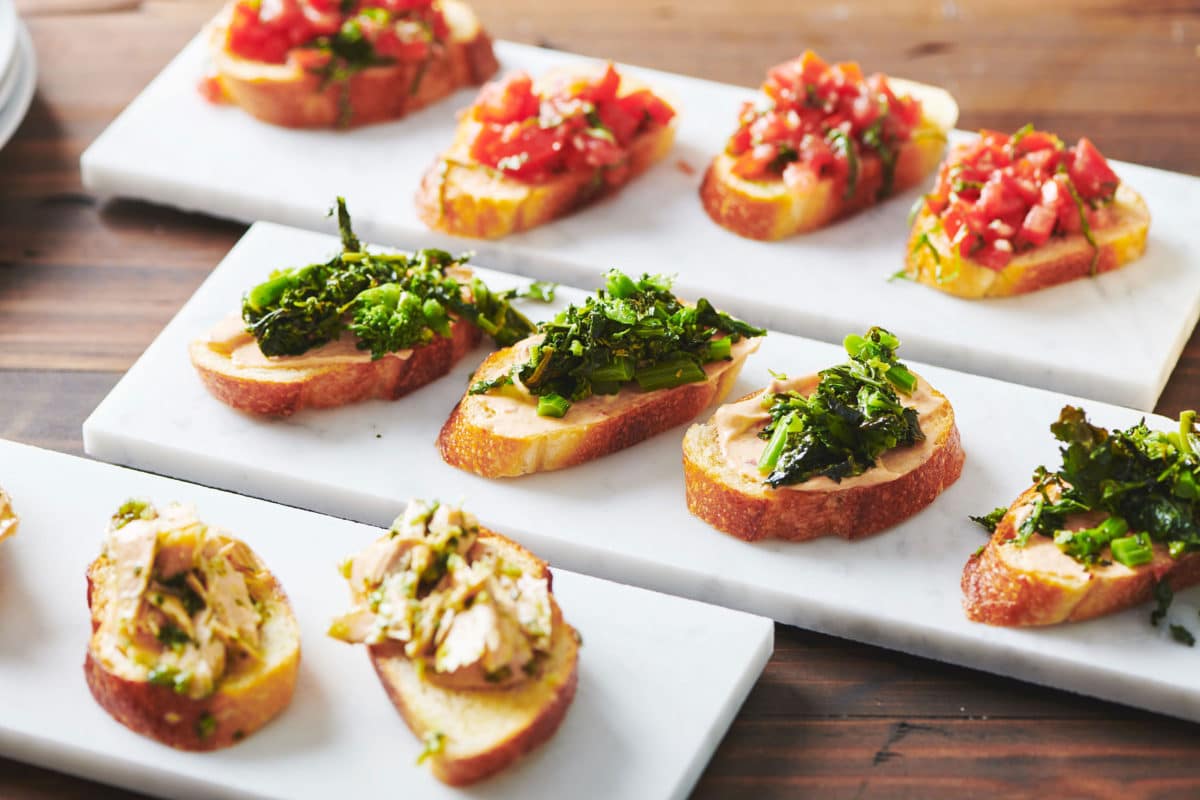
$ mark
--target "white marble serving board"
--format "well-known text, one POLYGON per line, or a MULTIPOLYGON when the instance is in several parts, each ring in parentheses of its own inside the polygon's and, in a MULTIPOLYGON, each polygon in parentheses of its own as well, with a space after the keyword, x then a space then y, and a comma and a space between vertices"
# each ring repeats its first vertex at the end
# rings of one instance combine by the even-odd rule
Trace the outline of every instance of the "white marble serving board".
MULTIPOLYGON (((444 102, 402 121, 346 132, 290 131, 259 123, 237 108, 210 106, 195 89, 207 66, 203 43, 194 40, 82 156, 84 185, 99 194, 134 197, 248 222, 266 220, 326 231, 324 216, 335 195, 346 195, 363 237, 411 249, 432 245, 476 249, 493 268, 590 287, 605 269, 679 273, 678 290, 689 295, 705 294, 728 309, 772 328, 837 343, 843 330, 877 324, 907 329, 910 356, 942 366, 1151 410, 1200 314, 1200 241, 1194 233, 1200 209, 1200 179, 1127 164, 1115 164, 1118 173, 1145 196, 1154 216, 1148 253, 1130 269, 1014 299, 969 303, 909 282, 886 280, 903 265, 907 238, 906 215, 922 186, 826 230, 774 244, 744 240, 710 222, 696 195, 703 170, 731 132, 739 105, 753 93, 743 88, 647 70, 637 72, 674 101, 680 111, 678 143, 665 162, 609 200, 569 218, 499 242, 464 240, 428 232, 416 217, 412 199, 424 169, 452 138, 456 112, 471 102, 475 90, 464 90, 444 102)), ((525 69, 534 74, 585 58, 503 42, 496 47, 504 70, 525 69)))
MULTIPOLYGON (((1160 637, 1143 607, 1094 622, 1043 630, 1007 630, 969 623, 960 609, 959 575, 968 555, 987 539, 967 517, 1007 503, 1026 487, 1033 468, 1058 456, 1047 427, 1070 397, 931 367, 913 365, 953 401, 967 456, 964 476, 928 509, 891 531, 855 544, 833 539, 801 544, 769 542, 751 545, 720 533, 687 513, 683 489, 680 427, 617 454, 568 470, 508 480, 484 480, 442 463, 433 441, 486 351, 477 348, 447 376, 396 402, 373 402, 279 419, 262 419, 231 410, 208 395, 188 362, 185 346, 238 304, 242 293, 276 267, 322 259, 338 249, 334 238, 262 223, 255 225, 84 424, 85 448, 99 458, 377 525, 390 521, 398 499, 410 496, 464 497, 485 523, 509 532, 562 567, 760 614, 808 628, 1200 720, 1200 681, 1195 652, 1160 637)), ((740 396, 768 383, 768 369, 804 375, 845 359, 839 348, 773 332, 749 361, 731 396, 740 396)), ((1086 406, 1100 425, 1126 426, 1141 417, 1137 412, 1089 401, 1086 406)), ((561 288, 555 306, 522 305, 533 316, 545 316, 584 293, 561 288)), ((480 271, 485 280, 502 288, 517 281, 509 275, 480 271)), ((904 341, 909 331, 893 330, 904 341)))
POLYGON ((421 748, 388 699, 362 649, 326 637, 329 621, 348 606, 348 593, 336 565, 382 534, 380 529, 0 440, 0 485, 8 490, 22 519, 18 535, 0 545, 0 755, 165 797, 238 798, 420 797, 559 798, 567 786, 573 798, 686 798, 773 651, 773 626, 770 620, 555 569, 554 587, 566 617, 583 635, 577 696, 557 734, 533 754, 497 776, 462 791, 441 785, 416 759, 421 748), (90 632, 85 595, 85 568, 99 551, 109 515, 130 496, 195 504, 201 519, 234 532, 260 554, 287 590, 302 631, 302 662, 294 701, 275 721, 231 749, 202 754, 178 752, 124 729, 92 701, 81 670, 90 632))

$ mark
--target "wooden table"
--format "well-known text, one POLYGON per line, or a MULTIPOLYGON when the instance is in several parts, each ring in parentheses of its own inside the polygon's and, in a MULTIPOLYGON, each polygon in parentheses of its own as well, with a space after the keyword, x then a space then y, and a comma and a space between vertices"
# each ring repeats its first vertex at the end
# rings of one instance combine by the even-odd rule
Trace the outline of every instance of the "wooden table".
MULTIPOLYGON (((757 84, 765 67, 810 46, 833 59, 857 58, 873 69, 946 86, 962 104, 961 126, 1013 129, 1030 120, 1070 138, 1087 133, 1109 156, 1200 175, 1200 6, 1181 0, 967 2, 963 0, 801 3, 796 0, 577 0, 552 9, 535 0, 475 0, 481 15, 495 35, 746 85, 757 84)), ((215 10, 218 0, 20 0, 40 58, 39 94, 18 136, 0 155, 0 436, 79 454, 81 422, 243 232, 238 225, 129 202, 100 204, 81 189, 78 155, 215 10)), ((960 798, 967 795, 1111 798, 1200 796, 1200 726, 788 627, 777 626, 776 653, 697 787, 697 797, 960 798)), ((0 797, 22 800, 56 797, 116 798, 130 794, 0 759, 0 797)), ((1194 334, 1156 409, 1167 415, 1200 405, 1200 335, 1194 334)))

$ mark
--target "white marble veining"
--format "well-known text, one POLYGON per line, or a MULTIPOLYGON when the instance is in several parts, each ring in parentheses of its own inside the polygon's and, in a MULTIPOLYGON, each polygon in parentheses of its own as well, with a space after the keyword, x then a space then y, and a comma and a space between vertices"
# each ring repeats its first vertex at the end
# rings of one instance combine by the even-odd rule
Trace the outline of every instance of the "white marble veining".
MULTIPOLYGON (((963 477, 928 509, 894 529, 862 542, 745 543, 717 532, 688 513, 684 500, 679 427, 625 451, 576 468, 517 479, 488 481, 444 465, 434 445, 435 436, 486 350, 472 352, 450 375, 396 402, 373 402, 326 411, 304 412, 285 420, 263 420, 231 410, 207 395, 187 360, 186 344, 235 306, 243 291, 276 267, 323 258, 337 248, 332 238, 261 223, 253 227, 84 425, 85 448, 99 458, 373 524, 388 523, 399 499, 412 495, 465 498, 485 522, 519 537, 561 567, 736 608, 821 631, 1200 720, 1200 680, 1195 651, 1159 638, 1143 607, 1090 623, 1039 630, 1006 630, 969 623, 961 612, 959 581, 963 563, 986 537, 967 517, 1007 503, 1027 486, 1033 468, 1058 457, 1048 426, 1069 397, 914 363, 914 367, 949 397, 955 408, 967 458, 963 477)), ((741 396, 768 383, 768 369, 804 375, 845 358, 840 348, 773 332, 749 361, 731 396, 741 396)), ((1086 401, 1096 423, 1124 427, 1140 419, 1140 412, 1086 401)), ((553 309, 534 303, 523 306, 532 315, 549 315, 553 309)), ((563 288, 557 305, 583 295, 563 288)), ((507 276, 483 272, 485 279, 502 286, 507 276)), ((904 341, 908 330, 892 329, 904 341)))
POLYGON ((375 528, 0 440, 0 485, 9 491, 22 521, 17 537, 0 544, 0 754, 148 793, 175 798, 483 797, 522 798, 574 797, 686 798, 772 652, 773 626, 769 620, 556 569, 553 583, 566 617, 583 635, 577 696, 559 731, 545 746, 500 775, 464 791, 445 787, 414 762, 421 748, 385 695, 362 647, 347 646, 324 635, 331 619, 347 608, 347 589, 336 565, 382 533, 375 528), (230 529, 263 557, 289 594, 302 631, 302 663, 294 701, 280 717, 236 747, 204 755, 175 751, 124 729, 92 701, 81 670, 90 630, 85 598, 85 569, 99 550, 109 515, 129 496, 194 503, 202 520, 230 529))
MULTIPOLYGON (((429 245, 476 249, 492 268, 591 287, 606 268, 679 273, 678 290, 689 295, 705 294, 725 307, 772 328, 837 343, 845 329, 880 324, 906 330, 910 357, 950 368, 1151 410, 1200 314, 1200 246, 1194 230, 1200 215, 1200 179, 1118 162, 1117 173, 1146 197, 1154 218, 1147 255, 1127 269, 1019 298, 978 302, 963 301, 913 283, 886 280, 903 265, 907 238, 906 213, 923 188, 909 191, 840 224, 777 244, 746 241, 710 222, 696 194, 710 156, 723 148, 747 89, 647 70, 637 71, 674 101, 680 111, 678 143, 667 159, 615 197, 562 221, 498 242, 462 240, 428 232, 416 217, 412 199, 424 170, 451 139, 457 111, 473 100, 470 88, 403 121, 346 132, 292 131, 261 124, 238 109, 208 105, 194 88, 206 68, 204 48, 197 39, 184 50, 82 156, 82 175, 87 188, 102 194, 129 196, 245 221, 266 220, 326 231, 325 214, 336 194, 346 195, 363 237, 410 249, 429 245)), ((496 47, 504 70, 524 68, 535 74, 582 57, 503 42, 496 47)))

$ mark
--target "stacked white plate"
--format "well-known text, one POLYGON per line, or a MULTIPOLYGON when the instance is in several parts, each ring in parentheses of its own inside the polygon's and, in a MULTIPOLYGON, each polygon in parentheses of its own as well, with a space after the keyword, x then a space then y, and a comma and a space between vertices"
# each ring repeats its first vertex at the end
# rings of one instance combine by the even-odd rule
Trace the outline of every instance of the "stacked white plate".
POLYGON ((17 16, 13 0, 0 0, 0 147, 4 146, 16 131, 27 112, 35 91, 36 83, 36 60, 31 40, 25 27, 17 16))

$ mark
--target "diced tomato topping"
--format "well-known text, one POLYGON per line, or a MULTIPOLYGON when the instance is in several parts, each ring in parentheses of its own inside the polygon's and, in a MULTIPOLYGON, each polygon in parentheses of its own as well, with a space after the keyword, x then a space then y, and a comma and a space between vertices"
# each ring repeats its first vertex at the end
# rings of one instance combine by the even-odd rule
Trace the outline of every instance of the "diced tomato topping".
POLYGON ((676 112, 664 101, 646 88, 620 96, 621 76, 610 62, 591 75, 562 80, 538 92, 527 74, 518 72, 483 88, 470 113, 480 128, 469 148, 473 160, 526 182, 539 182, 565 171, 603 169, 605 181, 618 182, 627 176, 629 149, 636 137, 653 128, 668 125, 676 112))
POLYGON ((505 123, 521 121, 538 113, 539 101, 532 89, 532 81, 529 75, 523 72, 518 72, 510 76, 507 81, 485 84, 474 106, 474 117, 483 122, 505 123))
POLYGON ((201 79, 198 85, 198 89, 203 97, 208 101, 215 104, 220 104, 225 102, 225 94, 218 75, 210 74, 201 79))
POLYGON ((340 0, 238 0, 233 9, 229 30, 228 47, 231 52, 245 58, 268 63, 286 63, 296 49, 319 46, 321 38, 337 36, 351 22, 371 46, 375 55, 385 60, 404 61, 421 61, 430 55, 431 41, 442 42, 449 34, 449 27, 439 7, 431 0, 358 0, 348 6, 340 0))
POLYGON ((921 121, 921 103, 912 97, 896 97, 885 75, 877 73, 865 78, 857 62, 828 64, 810 50, 798 58, 771 68, 762 87, 768 104, 745 104, 739 117, 739 126, 727 143, 727 152, 736 158, 734 173, 751 180, 775 180, 797 161, 808 168, 806 174, 849 181, 851 158, 864 167, 855 174, 882 174, 885 154, 890 164, 898 148, 911 139, 913 130, 921 121))
POLYGON ((955 148, 939 171, 937 186, 925 199, 928 211, 939 217, 945 235, 958 246, 960 254, 993 269, 1002 269, 1016 254, 1043 245, 1053 237, 1081 233, 1086 223, 1090 231, 1110 223, 1111 217, 1104 205, 1113 198, 1119 181, 1095 146, 1085 138, 1069 149, 1055 135, 1027 127, 1012 135, 984 130, 976 141, 955 148))

